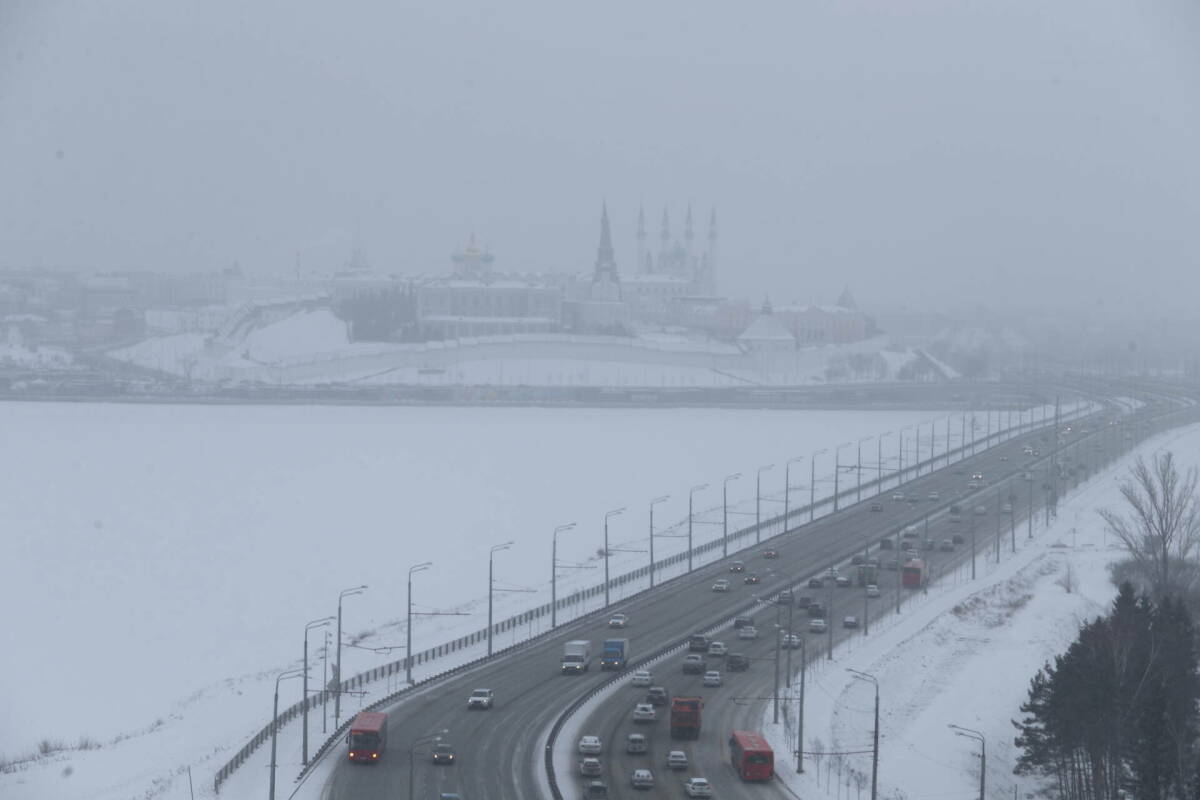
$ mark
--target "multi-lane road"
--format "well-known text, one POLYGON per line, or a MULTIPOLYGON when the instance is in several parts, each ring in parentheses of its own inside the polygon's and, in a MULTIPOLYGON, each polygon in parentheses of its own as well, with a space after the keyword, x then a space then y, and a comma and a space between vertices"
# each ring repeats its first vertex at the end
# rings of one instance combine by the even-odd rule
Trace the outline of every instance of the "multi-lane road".
MULTIPOLYGON (((388 754, 372 768, 341 763, 321 789, 328 800, 407 797, 410 755, 415 741, 443 729, 459 753, 456 766, 435 766, 421 745, 414 756, 415 798, 437 798, 441 792, 457 792, 466 800, 529 800, 545 782, 543 754, 544 734, 574 699, 613 676, 597 669, 576 677, 559 674, 563 641, 589 638, 596 646, 615 633, 607 627, 607 614, 595 614, 560 626, 556 631, 478 668, 418 690, 390 709, 388 754), (497 704, 492 711, 467 711, 467 697, 476 686, 494 689, 497 704)), ((845 560, 868 545, 874 557, 879 539, 913 523, 923 526, 928 516, 935 539, 949 538, 950 524, 936 516, 955 501, 963 505, 964 521, 953 526, 968 532, 973 519, 989 541, 995 526, 996 493, 1017 486, 1016 514, 1027 511, 1025 469, 1036 468, 1036 500, 1040 503, 1045 493, 1040 489, 1052 443, 1044 427, 907 482, 899 491, 922 498, 915 504, 890 500, 890 485, 881 500, 883 511, 871 511, 869 496, 838 513, 795 528, 769 542, 781 556, 769 562, 759 558, 760 547, 736 556, 759 568, 764 582, 751 588, 732 580, 734 591, 724 594, 710 591, 714 577, 727 574, 728 560, 712 563, 619 604, 631 617, 630 627, 618 634, 630 639, 633 660, 721 621, 752 601, 751 593, 767 597, 845 560), (962 499, 970 473, 984 473, 983 500, 962 499), (1028 442, 1043 451, 1036 465, 1021 450, 1028 442), (981 503, 990 507, 989 514, 975 521, 972 508, 981 503), (940 492, 939 501, 928 500, 930 491, 940 492)), ((674 659, 661 666, 662 682, 674 694, 695 693, 709 697, 702 738, 688 746, 696 766, 689 774, 701 774, 718 784, 718 796, 737 795, 742 791, 723 762, 723 745, 729 731, 738 726, 756 727, 766 701, 733 701, 737 697, 769 697, 771 664, 756 660, 750 671, 729 676, 722 690, 704 692, 683 678, 674 659)), ((613 796, 628 796, 628 776, 640 758, 613 754, 614 737, 623 738, 636 694, 624 686, 586 722, 606 739, 605 763, 613 796)), ((667 724, 664 718, 654 725, 658 732, 646 761, 665 784, 655 796, 683 796, 664 766, 667 724)), ((862 589, 831 589, 835 604, 826 615, 838 636, 858 633, 841 630, 844 614, 862 615, 862 589)), ((881 569, 882 598, 870 602, 880 612, 894 605, 896 572, 881 569)), ((756 658, 770 657, 773 646, 771 625, 763 625, 763 636, 744 651, 756 658)), ((934 571, 949 558, 967 558, 965 546, 952 553, 934 554, 934 571)), ((1120 438, 1096 436, 1112 450, 1120 438)), ((565 785, 579 780, 574 774, 556 776, 565 785)), ((1083 450, 1093 462, 1102 452, 1083 450)), ((797 610, 795 619, 806 625, 807 617, 797 610)), ((339 748, 330 757, 345 758, 339 748)), ((1083 424, 1096 428, 1097 418, 1083 424)), ((1153 413, 1151 406, 1137 416, 1153 413)))

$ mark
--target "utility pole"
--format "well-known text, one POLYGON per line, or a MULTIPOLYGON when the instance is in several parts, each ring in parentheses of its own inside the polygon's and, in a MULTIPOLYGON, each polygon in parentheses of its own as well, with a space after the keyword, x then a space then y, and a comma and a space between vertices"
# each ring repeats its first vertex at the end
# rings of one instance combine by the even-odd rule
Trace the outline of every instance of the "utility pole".
POLYGON ((308 674, 308 630, 319 627, 328 627, 335 617, 330 616, 312 621, 306 624, 304 632, 303 663, 302 681, 303 685, 302 693, 303 695, 302 706, 303 711, 302 762, 307 767, 308 761, 308 711, 309 707, 308 674))
POLYGON ((805 639, 801 638, 801 674, 797 734, 797 772, 803 774, 804 770, 803 763, 803 738, 806 671, 807 656, 805 639))
MULTIPOLYGON (((337 688, 335 692, 335 729, 340 723, 340 701, 343 676, 341 657, 342 639, 342 602, 345 597, 361 594, 369 587, 364 585, 344 590, 339 593, 337 620, 336 674, 337 688)), ((406 654, 406 660, 411 660, 411 654, 406 654)))
POLYGON ((856 465, 856 503, 861 501, 862 465, 861 446, 864 441, 869 441, 870 437, 866 437, 858 440, 857 446, 856 465))
POLYGON ((557 537, 559 533, 571 530, 575 527, 576 523, 557 526, 554 530, 552 538, 552 576, 551 587, 552 591, 551 608, 551 630, 556 627, 557 596, 556 589, 557 563, 557 537))
POLYGON ((604 517, 604 570, 605 584, 604 591, 605 601, 604 606, 606 610, 610 605, 609 548, 609 542, 608 525, 610 517, 622 514, 626 509, 623 507, 618 509, 607 511, 604 517))
POLYGON ((413 657, 412 646, 412 577, 414 573, 427 570, 432 566, 432 562, 424 562, 413 566, 408 570, 407 591, 407 613, 406 636, 406 681, 411 687, 413 683, 412 676, 413 657))
POLYGON ((879 683, 876 677, 868 673, 852 669, 846 670, 858 678, 869 682, 873 684, 875 691, 873 736, 871 800, 877 800, 877 788, 879 744, 879 683))
MULTIPOLYGON (((774 464, 770 464, 759 468, 756 475, 756 523, 755 527, 756 535, 756 544, 761 544, 761 476, 763 472, 773 469, 774 464)), ((784 526, 786 531, 786 515, 784 526)))
POLYGON ((654 588, 654 573, 655 569, 654 546, 654 506, 669 499, 670 495, 657 497, 651 501, 649 507, 649 551, 650 555, 649 572, 649 582, 650 588, 654 588))
POLYGON ((514 544, 513 540, 508 542, 492 546, 489 552, 489 576, 488 599, 488 623, 487 646, 487 654, 490 658, 493 652, 493 606, 494 584, 494 553, 508 549, 514 544))
POLYGON ((980 779, 979 800, 985 800, 986 790, 986 738, 981 732, 953 724, 947 726, 956 732, 954 734, 972 739, 980 743, 981 747, 981 758, 980 779))
POLYGON ((822 449, 811 454, 810 469, 810 522, 812 522, 815 516, 815 456, 827 453, 828 449, 822 449))
POLYGON ((785 493, 784 534, 790 530, 789 526, 790 520, 790 464, 794 462, 802 461, 804 457, 796 457, 788 460, 785 465, 785 493))
POLYGON ((688 574, 693 570, 693 504, 695 492, 701 490, 708 488, 708 484, 703 484, 692 487, 689 492, 688 535, 688 574))

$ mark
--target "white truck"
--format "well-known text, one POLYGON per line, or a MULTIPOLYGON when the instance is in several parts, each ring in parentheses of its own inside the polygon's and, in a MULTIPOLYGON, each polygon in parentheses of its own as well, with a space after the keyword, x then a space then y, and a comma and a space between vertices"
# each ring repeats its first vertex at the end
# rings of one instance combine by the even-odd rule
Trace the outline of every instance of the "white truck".
POLYGON ((580 673, 588 671, 591 658, 591 642, 586 640, 574 640, 565 642, 561 664, 561 673, 580 673))

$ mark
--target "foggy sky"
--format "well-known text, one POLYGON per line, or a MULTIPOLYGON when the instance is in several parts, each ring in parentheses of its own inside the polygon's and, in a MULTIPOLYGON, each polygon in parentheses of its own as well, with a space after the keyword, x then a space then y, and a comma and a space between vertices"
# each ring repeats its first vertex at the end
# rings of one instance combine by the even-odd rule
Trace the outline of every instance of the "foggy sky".
POLYGON ((100 269, 214 270, 239 261, 248 272, 291 272, 298 252, 305 270, 329 271, 345 262, 357 241, 379 271, 446 271, 449 253, 472 232, 492 248, 500 271, 585 270, 595 258, 600 203, 607 200, 620 269, 634 271, 634 221, 644 203, 654 242, 664 203, 677 233, 689 201, 701 222, 715 204, 721 227, 719 285, 722 292, 757 300, 830 302, 847 283, 863 305, 990 303, 1093 306, 1097 301, 1176 307, 1191 303, 1200 289, 1200 31, 1196 6, 1183 0, 903 0, 740 3, 314 2, 1 0, 0 5, 0 267, 69 265, 100 269))

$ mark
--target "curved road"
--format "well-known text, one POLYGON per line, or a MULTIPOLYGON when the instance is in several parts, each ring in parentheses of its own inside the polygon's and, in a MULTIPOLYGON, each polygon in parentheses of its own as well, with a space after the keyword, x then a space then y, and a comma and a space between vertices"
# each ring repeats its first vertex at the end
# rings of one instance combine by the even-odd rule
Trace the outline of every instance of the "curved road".
MULTIPOLYGON (((563 641, 588 638, 596 647, 613 633, 607 626, 607 615, 595 614, 558 627, 557 631, 482 666, 420 690, 389 709, 389 751, 377 766, 365 767, 341 762, 322 789, 322 797, 334 800, 407 798, 409 749, 416 740, 443 729, 451 731, 446 738, 458 748, 459 763, 452 767, 432 765, 422 746, 415 755, 414 798, 437 798, 440 792, 459 792, 465 800, 529 800, 545 782, 541 757, 542 735, 573 699, 612 676, 597 669, 579 676, 563 676, 558 669, 563 641), (496 706, 492 711, 467 711, 466 699, 473 688, 484 686, 495 690, 496 706)), ((1043 463, 1052 449, 1039 438, 1049 429, 1044 427, 906 483, 900 490, 926 499, 931 489, 942 492, 939 502, 899 503, 883 497, 883 512, 870 512, 868 498, 833 515, 800 526, 770 542, 781 554, 776 562, 763 562, 749 552, 736 556, 759 566, 772 564, 757 591, 764 597, 849 558, 851 554, 910 523, 920 523, 948 505, 963 488, 969 472, 982 472, 991 482, 980 494, 986 498, 996 494, 1001 483, 1021 475, 1029 459, 1020 455, 1024 443, 1041 447, 1043 463)), ((710 592, 713 576, 726 573, 728 561, 717 561, 618 604, 631 618, 630 627, 618 635, 630 638, 633 660, 724 619, 749 600, 749 588, 738 585, 728 595, 710 592)), ((720 748, 705 745, 723 740, 732 724, 757 725, 763 702, 743 704, 719 703, 719 693, 707 709, 704 735, 690 747, 709 780, 720 780, 720 748)), ((732 697, 744 683, 755 697, 770 694, 770 664, 757 661, 749 672, 733 676, 723 693, 732 697)), ((613 796, 627 796, 629 762, 613 758, 606 740, 606 758, 613 796)), ((597 721, 608 740, 621 733, 631 702, 612 710, 602 708, 597 721)), ((841 588, 844 597, 827 617, 836 622, 846 613, 861 614, 861 594, 841 588)), ((668 686, 674 693, 692 689, 674 670, 668 686)), ((770 646, 765 633, 751 652, 759 657, 770 646)), ((660 765, 665 746, 656 739, 653 762, 660 765)), ((1153 404, 1132 415, 1140 418, 1156 412, 1153 404)), ((562 786, 579 779, 572 775, 559 775, 562 786)), ((330 757, 344 759, 344 747, 338 747, 330 757)), ((719 792, 737 794, 738 783, 719 792)), ((880 604, 889 602, 889 590, 884 591, 880 604)), ((656 723, 665 736, 666 722, 656 723)))

